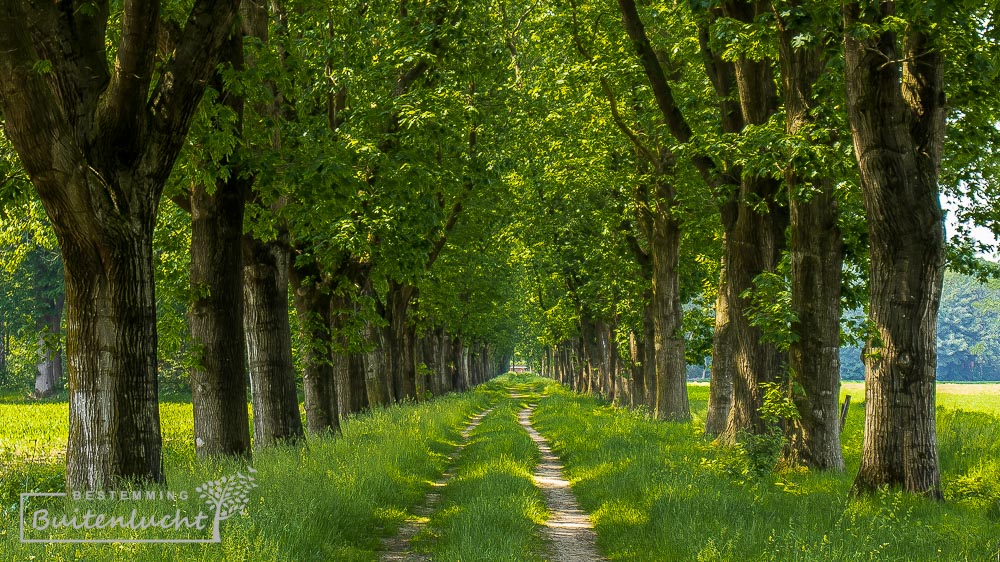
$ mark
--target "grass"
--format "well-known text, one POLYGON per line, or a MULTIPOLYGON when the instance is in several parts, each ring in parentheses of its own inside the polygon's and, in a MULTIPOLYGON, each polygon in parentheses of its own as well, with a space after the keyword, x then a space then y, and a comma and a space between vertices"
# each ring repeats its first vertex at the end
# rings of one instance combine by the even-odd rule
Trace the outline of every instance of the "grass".
MULTIPOLYGON (((966 411, 977 411, 1000 416, 1000 383, 937 383, 937 405, 950 409, 960 409, 966 411)), ((841 395, 852 394, 852 400, 864 400, 864 382, 842 382, 841 395)))
MULTIPOLYGON (((18 494, 23 491, 63 491, 64 471, 58 455, 38 455, 52 447, 65 447, 66 404, 4 405, 0 412, 4 448, 0 458, 0 560, 116 560, 126 558, 133 560, 373 560, 381 546, 380 537, 394 534, 409 508, 422 501, 431 483, 443 472, 470 416, 500 399, 496 389, 483 388, 471 393, 450 395, 423 403, 381 408, 346 421, 341 436, 310 438, 303 445, 272 448, 254 455, 257 486, 245 511, 222 523, 222 544, 201 545, 100 545, 20 544, 18 534, 18 494)), ((189 490, 196 501, 195 487, 209 480, 248 469, 235 462, 209 462, 195 459, 191 438, 191 404, 163 404, 161 412, 169 490, 189 490)), ((106 508, 124 516, 134 506, 120 501, 106 508)))
MULTIPOLYGON (((988 413, 939 408, 938 425, 946 503, 938 504, 889 490, 865 499, 849 500, 848 493, 859 463, 864 404, 854 401, 844 436, 847 471, 839 475, 792 469, 761 476, 747 473, 745 455, 737 449, 718 448, 705 439, 698 425, 656 422, 641 413, 610 406, 595 398, 582 396, 551 384, 534 417, 535 426, 550 439, 566 465, 567 475, 583 508, 592 514, 602 552, 617 560, 996 560, 1000 535, 997 480, 1000 463, 1000 420, 988 413)), ((708 386, 689 387, 695 419, 703 419, 708 386)))
MULTIPOLYGON (((445 470, 471 415, 494 404, 495 410, 481 422, 456 460, 456 476, 443 490, 439 508, 414 544, 436 560, 535 560, 543 557, 538 528, 547 515, 542 498, 530 479, 539 453, 515 419, 522 401, 506 398, 510 389, 542 396, 532 420, 560 455, 581 506, 592 514, 602 553, 616 560, 998 560, 1000 529, 1000 385, 956 385, 939 385, 938 434, 946 503, 938 504, 891 491, 853 501, 847 494, 859 464, 863 418, 863 389, 844 386, 854 400, 843 437, 847 471, 839 475, 792 469, 760 475, 749 470, 745 451, 714 447, 701 433, 709 389, 707 385, 688 386, 695 424, 655 422, 643 412, 613 407, 595 398, 575 394, 550 381, 527 376, 505 376, 472 392, 373 411, 346 421, 341 436, 310 438, 302 445, 273 448, 254 455, 257 485, 247 509, 223 523, 221 545, 95 545, 21 544, 18 539, 18 493, 63 490, 63 450, 66 437, 66 402, 0 399, 0 560, 314 560, 376 560, 382 537, 391 536, 445 470)), ((246 470, 242 463, 198 461, 191 442, 191 405, 180 400, 160 404, 169 490, 191 490, 208 480, 246 470)), ((129 513, 131 503, 106 504, 116 514, 129 513)))
POLYGON ((539 458, 538 449, 517 421, 517 413, 523 407, 520 400, 507 399, 481 421, 469 436, 469 442, 458 457, 454 478, 443 488, 437 512, 432 516, 428 525, 414 540, 415 549, 427 553, 434 561, 467 561, 542 560, 543 541, 539 534, 539 527, 547 517, 543 495, 533 484, 532 475, 539 458))

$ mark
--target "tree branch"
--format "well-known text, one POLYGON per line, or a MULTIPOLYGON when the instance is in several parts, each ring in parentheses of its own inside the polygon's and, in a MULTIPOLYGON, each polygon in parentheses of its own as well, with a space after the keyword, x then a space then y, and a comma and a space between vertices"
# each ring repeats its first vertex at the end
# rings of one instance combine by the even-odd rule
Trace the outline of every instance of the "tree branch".
POLYGON ((613 121, 616 125, 636 147, 639 152, 651 162, 655 162, 656 158, 651 149, 644 144, 638 136, 624 121, 619 111, 616 98, 606 79, 602 77, 599 80, 602 90, 608 100, 613 121))
POLYGON ((179 151, 192 117, 206 88, 208 77, 217 63, 219 50, 223 42, 233 31, 233 21, 239 6, 239 0, 197 0, 179 39, 174 56, 155 87, 149 103, 152 120, 150 131, 152 138, 146 150, 144 166, 146 172, 155 177, 166 178, 179 151))
MULTIPOLYGON (((608 100, 613 121, 619 129, 635 146, 640 153, 651 162, 655 161, 652 150, 643 143, 639 137, 624 121, 620 113, 615 95, 607 80, 602 75, 598 79, 603 93, 608 100)), ((588 62, 593 64, 594 60, 588 49, 584 45, 579 34, 579 27, 576 3, 571 1, 572 17, 572 33, 573 41, 580 55, 588 62)))
POLYGON ((618 0, 619 6, 627 33, 633 42, 636 51, 652 88, 655 100, 672 135, 681 143, 686 143, 692 138, 692 130, 683 117, 675 101, 663 70, 647 36, 645 29, 637 10, 634 0, 618 0))
MULTIPOLYGON (((29 177, 37 178, 51 173, 69 175, 71 163, 57 161, 60 146, 65 150, 75 148, 70 125, 64 113, 60 110, 56 96, 46 79, 34 66, 39 60, 34 43, 24 23, 27 19, 22 3, 16 0, 0 0, 0 72, 0 111, 4 116, 4 131, 14 146, 29 177)), ((71 185, 63 182, 43 182, 36 186, 44 197, 64 199, 64 192, 53 187, 57 185, 71 185)))
POLYGON ((101 113, 97 121, 102 128, 107 127, 109 136, 118 149, 126 154, 137 150, 135 139, 142 135, 145 115, 144 106, 151 82, 158 39, 159 2, 155 0, 125 0, 121 35, 110 85, 101 104, 101 113))
MULTIPOLYGON (((68 109, 66 117, 72 129, 78 133, 93 131, 92 121, 97 104, 109 81, 105 36, 109 12, 107 0, 100 0, 80 10, 71 2, 42 2, 29 4, 19 3, 26 16, 16 24, 30 32, 37 60, 47 62, 53 68, 46 76, 54 87, 54 94, 63 109, 68 109)), ((77 140, 84 145, 90 140, 82 135, 77 140)))
POLYGON ((449 235, 456 224, 459 215, 463 209, 463 204, 460 196, 459 201, 456 201, 451 210, 448 218, 441 235, 435 243, 428 257, 426 265, 426 269, 430 269, 437 260, 447 241, 449 235))

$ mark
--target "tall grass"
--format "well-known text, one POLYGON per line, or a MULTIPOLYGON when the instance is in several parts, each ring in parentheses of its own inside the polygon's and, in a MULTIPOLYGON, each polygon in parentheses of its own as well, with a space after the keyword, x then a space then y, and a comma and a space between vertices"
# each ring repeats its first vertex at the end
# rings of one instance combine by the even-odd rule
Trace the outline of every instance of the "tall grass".
MULTIPOLYGON (((418 404, 408 404, 380 409, 346 420, 340 436, 311 438, 301 445, 275 447, 255 454, 253 460, 258 488, 253 490, 247 510, 222 523, 222 544, 192 545, 134 544, 20 544, 18 534, 18 494, 23 491, 62 491, 64 470, 58 460, 32 458, 29 437, 39 428, 52 433, 51 443, 65 443, 65 404, 21 405, 13 410, 0 410, 0 427, 5 440, 0 493, 0 560, 42 559, 47 560, 292 560, 372 560, 381 546, 380 537, 393 534, 411 506, 421 501, 433 481, 442 473, 468 419, 501 397, 496 390, 481 389, 471 393, 450 395, 418 404), (27 417, 33 420, 28 424, 19 423, 27 417)), ((197 499, 194 489, 205 481, 247 470, 245 463, 196 460, 191 442, 190 404, 165 404, 162 410, 168 490, 188 490, 197 499)), ((135 504, 121 502, 112 506, 114 514, 127 514, 135 504)))
MULTIPOLYGON (((566 465, 567 475, 583 508, 592 513, 601 549, 616 560, 997 560, 1000 525, 995 502, 1000 420, 988 414, 938 410, 942 469, 949 502, 938 504, 889 490, 864 499, 850 499, 848 493, 859 461, 864 405, 853 406, 844 435, 847 472, 838 474, 791 470, 759 476, 745 472, 740 450, 717 447, 704 438, 698 424, 655 422, 640 412, 624 410, 551 384, 534 417, 535 426, 549 438, 566 465)), ((696 418, 704 417, 702 389, 693 386, 691 396, 696 418)))
POLYGON ((547 517, 543 495, 533 484, 532 475, 539 458, 538 448, 515 419, 522 402, 508 399, 487 416, 470 435, 468 443, 458 458, 455 476, 443 489, 438 511, 433 515, 427 528, 415 538, 415 546, 436 561, 470 561, 541 560, 544 544, 539 534, 539 526, 547 517))
MULTIPOLYGON (((18 542, 18 493, 63 491, 62 451, 66 437, 66 403, 0 403, 0 560, 376 560, 382 537, 391 536, 448 465, 470 416, 493 404, 498 407, 482 422, 457 460, 456 478, 442 492, 441 507, 415 545, 438 560, 531 560, 544 556, 537 529, 546 516, 541 494, 530 482, 538 451, 515 420, 522 401, 505 398, 510 389, 543 395, 532 422, 553 443, 583 508, 591 513, 602 552, 619 560, 998 560, 1000 535, 1000 440, 999 398, 966 400, 941 392, 942 402, 966 408, 939 407, 937 422, 946 503, 938 504, 891 491, 852 501, 847 494, 859 463, 864 405, 856 394, 843 437, 847 472, 837 475, 794 469, 763 475, 748 470, 744 451, 716 447, 701 434, 709 387, 689 386, 695 424, 654 422, 643 412, 617 408, 536 377, 505 376, 470 393, 376 410, 346 421, 341 436, 310 438, 300 445, 271 448, 253 456, 257 484, 246 510, 223 523, 221 545, 31 545, 18 542)), ((207 480, 247 470, 244 463, 197 460, 191 443, 191 404, 161 403, 168 489, 190 491, 207 480)), ((123 502, 110 505, 116 514, 125 514, 133 505, 123 502)))

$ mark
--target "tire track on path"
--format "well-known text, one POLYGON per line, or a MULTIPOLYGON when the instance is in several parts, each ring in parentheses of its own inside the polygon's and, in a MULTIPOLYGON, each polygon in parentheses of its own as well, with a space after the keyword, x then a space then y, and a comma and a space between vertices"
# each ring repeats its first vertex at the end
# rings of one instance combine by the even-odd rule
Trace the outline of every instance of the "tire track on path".
MULTIPOLYGON (((545 523, 543 534, 550 544, 549 556, 545 560, 572 562, 601 561, 606 559, 599 554, 596 544, 596 536, 589 515, 581 509, 563 473, 563 468, 559 459, 553 452, 547 440, 534 429, 530 421, 530 416, 536 405, 530 404, 519 412, 518 420, 538 447, 542 456, 534 474, 535 485, 543 492, 550 515, 545 523)), ((528 398, 528 397, 512 393, 511 398, 528 398)))
POLYGON ((382 539, 383 549, 380 555, 380 562, 421 562, 431 560, 428 556, 410 551, 413 537, 421 531, 429 521, 430 516, 434 513, 441 498, 440 492, 455 475, 456 467, 455 460, 467 444, 469 435, 477 427, 484 417, 493 411, 492 407, 474 416, 460 434, 462 441, 450 457, 451 463, 449 467, 432 486, 431 490, 426 494, 423 504, 412 509, 412 514, 399 530, 395 536, 382 539))

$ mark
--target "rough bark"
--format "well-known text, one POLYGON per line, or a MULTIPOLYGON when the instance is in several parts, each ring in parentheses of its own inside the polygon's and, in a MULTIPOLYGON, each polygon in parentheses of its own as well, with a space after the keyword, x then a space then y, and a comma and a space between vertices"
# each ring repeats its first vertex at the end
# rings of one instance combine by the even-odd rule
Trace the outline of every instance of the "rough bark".
MULTIPOLYGON (((731 322, 733 315, 740 312, 736 307, 739 303, 729 276, 726 254, 731 250, 734 230, 739 212, 739 187, 743 167, 730 163, 715 187, 716 192, 722 201, 719 208, 723 230, 722 237, 723 254, 721 258, 719 288, 716 300, 710 390, 705 429, 707 435, 719 435, 725 430, 733 400, 733 382, 736 376, 736 355, 737 349, 731 322)), ((722 129, 726 133, 738 133, 746 126, 738 98, 735 66, 732 62, 726 61, 709 47, 709 28, 702 25, 699 30, 699 41, 704 65, 717 97, 720 112, 722 129)), ((722 13, 716 8, 709 12, 708 24, 722 13)))
POLYGON ((283 237, 271 242, 262 242, 248 233, 244 238, 244 317, 254 425, 254 450, 276 443, 296 440, 304 436, 298 404, 294 366, 292 361, 288 303, 289 250, 283 237))
MULTIPOLYGON (((735 376, 733 380, 733 400, 725 429, 720 437, 723 441, 733 442, 741 431, 759 433, 766 430, 759 411, 763 403, 762 383, 779 381, 783 359, 773 343, 763 341, 761 329, 751 326, 745 312, 751 300, 740 295, 753 287, 753 279, 759 274, 773 270, 777 264, 781 248, 784 244, 783 228, 787 221, 775 219, 774 212, 759 213, 746 203, 740 207, 740 218, 734 231, 732 241, 726 249, 726 269, 730 300, 729 328, 735 351, 735 376)), ((764 201, 773 201, 781 184, 768 178, 745 178, 740 189, 748 194, 754 194, 764 201)))
POLYGON ((10 348, 10 333, 7 321, 3 319, 0 323, 0 374, 5 374, 7 369, 7 359, 10 348))
MULTIPOLYGON (((843 244, 838 222, 839 211, 833 181, 827 177, 816 177, 812 170, 789 166, 785 174, 790 210, 791 305, 796 318, 791 327, 794 337, 789 350, 789 365, 794 384, 792 397, 800 417, 790 425, 790 457, 813 468, 843 471, 844 464, 840 441, 839 406, 839 356, 841 277, 843 244)), ((779 43, 786 121, 786 133, 792 137, 803 134, 815 121, 811 113, 817 104, 812 88, 826 66, 824 32, 817 29, 815 43, 797 48, 793 46, 794 37, 807 30, 801 20, 791 27, 779 19, 779 43)))
POLYGON ((331 351, 331 362, 333 369, 333 382, 336 399, 337 411, 341 421, 348 415, 354 412, 352 404, 351 373, 351 355, 345 352, 339 351, 331 351))
POLYGON ((29 4, 16 0, 2 0, 0 8, 0 103, 6 134, 14 146, 54 227, 65 265, 70 418, 67 454, 67 488, 94 489, 113 485, 118 478, 163 482, 157 397, 155 304, 153 274, 152 233, 164 183, 175 161, 222 44, 229 33, 238 2, 198 0, 163 71, 153 72, 160 3, 141 0, 124 5, 114 66, 109 67, 106 32, 109 13, 106 3, 86 12, 71 3, 29 4), (51 72, 37 72, 40 60, 49 61, 51 72), (154 75, 171 77, 153 84, 154 75))
POLYGON ((655 343, 656 333, 655 312, 651 285, 644 300, 643 333, 642 345, 643 349, 644 387, 643 391, 644 403, 652 413, 655 409, 656 405, 657 388, 655 343))
POLYGON ((430 392, 435 396, 440 396, 445 392, 442 384, 443 378, 444 366, 442 362, 441 350, 442 344, 442 330, 439 328, 426 334, 424 340, 424 350, 427 366, 430 370, 429 381, 428 381, 430 392))
MULTIPOLYGON (((634 0, 619 0, 618 4, 626 31, 632 41, 640 63, 645 72, 664 122, 673 137, 681 143, 689 142, 693 133, 674 99, 667 75, 653 49, 635 4, 634 0)), ((735 87, 737 72, 732 64, 723 62, 719 57, 713 55, 707 48, 707 35, 703 30, 702 37, 703 51, 706 55, 706 68, 720 97, 723 131, 728 132, 738 132, 744 125, 743 110, 729 100, 735 87)), ((727 399, 729 383, 735 376, 735 358, 739 352, 736 345, 718 345, 713 347, 713 353, 726 355, 716 355, 713 360, 713 387, 721 386, 710 394, 709 427, 713 432, 719 429, 724 414, 727 422, 730 409, 727 399)), ((690 159, 710 189, 727 202, 722 208, 725 216, 727 206, 735 204, 737 194, 730 191, 730 186, 739 182, 739 167, 728 166, 728 171, 721 171, 706 154, 694 153, 690 159)), ((717 332, 731 338, 719 343, 725 344, 735 340, 735 333, 726 314, 737 315, 741 313, 740 302, 719 308, 723 316, 717 316, 717 323, 731 328, 717 332)), ((719 283, 725 287, 726 279, 719 283)), ((748 354, 754 349, 744 349, 748 354)), ((723 270, 731 272, 732 268, 723 270)))
POLYGON ((469 350, 460 339, 456 338, 454 342, 455 359, 456 367, 456 381, 455 388, 459 391, 465 391, 471 389, 469 370, 469 350))
POLYGON ((677 421, 690 421, 690 409, 687 395, 686 364, 684 355, 683 316, 681 305, 679 281, 679 266, 681 235, 679 222, 673 217, 674 193, 673 188, 662 182, 656 182, 655 212, 652 221, 652 236, 650 240, 650 251, 652 258, 652 301, 655 332, 654 341, 656 370, 656 386, 654 415, 658 419, 677 421))
MULTIPOLYGON (((860 174, 871 247, 869 320, 875 331, 865 348, 866 380, 866 417, 861 466, 853 489, 861 493, 887 485, 942 499, 935 421, 936 326, 944 269, 944 228, 937 184, 945 129, 944 57, 926 33, 925 22, 913 22, 906 36, 898 39, 894 32, 884 31, 862 39, 851 33, 845 34, 845 74, 848 112, 860 174)), ((894 15, 894 3, 886 0, 862 13, 856 2, 844 6, 845 26, 849 29, 860 21, 878 26, 887 17, 894 15)))
POLYGON ((386 306, 388 330, 386 361, 389 365, 395 398, 399 400, 417 398, 416 389, 414 353, 414 344, 408 318, 409 306, 417 291, 413 286, 391 282, 386 306))
POLYGON ((351 353, 348 360, 350 387, 350 409, 347 413, 352 413, 361 411, 369 407, 369 401, 365 378, 365 366, 364 355, 361 354, 351 353))
POLYGON ((368 349, 364 354, 363 362, 364 368, 364 377, 368 401, 371 406, 385 406, 392 402, 392 391, 387 367, 385 363, 385 340, 384 331, 369 320, 366 319, 363 330, 363 338, 368 349))
POLYGON ((733 401, 733 382, 735 378, 735 346, 732 340, 731 320, 732 316, 730 305, 735 299, 728 276, 725 249, 729 247, 728 236, 724 234, 722 243, 724 251, 720 266, 720 283, 716 300, 714 329, 712 349, 711 380, 707 407, 705 433, 710 436, 716 436, 724 432, 733 401))
POLYGON ((352 355, 349 351, 344 331, 345 316, 350 307, 348 299, 341 295, 332 292, 329 299, 328 319, 329 323, 328 328, 330 334, 331 342, 329 353, 332 369, 333 391, 336 398, 337 415, 341 421, 348 415, 356 411, 353 406, 354 397, 351 377, 352 355))
MULTIPOLYGON (((187 309, 193 347, 197 356, 189 372, 192 395, 195 446, 199 457, 222 455, 249 456, 251 452, 246 374, 246 344, 243 322, 243 275, 242 234, 245 203, 252 182, 235 169, 227 179, 218 179, 211 194, 205 185, 195 185, 187 202, 192 218, 190 281, 192 298, 187 309)), ((217 71, 212 85, 222 93, 220 101, 237 115, 237 135, 241 134, 244 98, 225 91, 222 76, 217 71)), ((242 68, 242 34, 234 33, 223 49, 222 57, 238 68, 242 68)))
POLYGON ((352 343, 349 332, 353 327, 352 318, 360 313, 360 308, 357 302, 348 296, 335 292, 331 295, 330 306, 330 329, 333 342, 331 352, 339 416, 343 418, 350 414, 358 412, 368 407, 368 392, 366 387, 364 354, 356 349, 357 343, 352 343))
MULTIPOLYGON (((746 312, 751 300, 741 295, 753 287, 753 280, 758 274, 774 271, 785 243, 785 230, 788 224, 788 211, 776 201, 782 187, 780 182, 772 178, 754 176, 744 173, 740 181, 736 220, 725 247, 726 272, 728 286, 731 341, 734 345, 733 401, 725 428, 720 437, 724 442, 734 442, 741 431, 759 433, 767 430, 759 412, 763 402, 762 383, 779 380, 784 359, 773 343, 763 341, 761 330, 750 325, 746 312)), ((765 124, 778 108, 778 102, 771 61, 740 57, 734 64, 736 82, 742 116, 746 125, 765 124)), ((722 6, 726 16, 748 23, 770 8, 768 3, 757 0, 753 2, 728 2, 722 6)))
POLYGON ((250 455, 250 442, 247 387, 246 341, 244 332, 242 230, 247 185, 233 176, 229 181, 219 181, 212 195, 202 186, 196 186, 191 193, 192 227, 190 279, 192 297, 188 310, 192 341, 198 356, 190 371, 196 450, 199 456, 229 455, 246 456, 250 455))
MULTIPOLYGON (((339 430, 339 417, 336 388, 334 359, 331 329, 331 298, 329 285, 323 281, 318 265, 310 256, 299 255, 293 262, 289 272, 300 333, 304 399, 307 427, 310 433, 319 434, 339 430)), ((338 353, 336 359, 341 360, 343 356, 338 353)), ((343 370, 342 364, 336 367, 343 370)))

